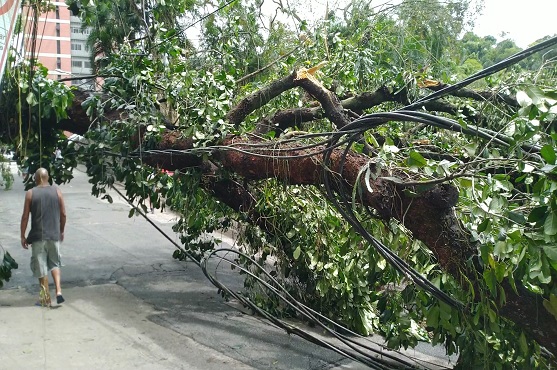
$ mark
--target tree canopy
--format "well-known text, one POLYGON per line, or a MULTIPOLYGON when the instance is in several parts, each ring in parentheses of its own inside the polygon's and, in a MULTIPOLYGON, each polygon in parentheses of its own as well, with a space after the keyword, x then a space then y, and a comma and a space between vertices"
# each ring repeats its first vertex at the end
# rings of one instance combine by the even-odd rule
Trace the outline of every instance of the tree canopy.
MULTIPOLYGON (((111 201, 107 191, 116 181, 124 185, 128 199, 143 204, 150 195, 158 208, 163 201, 182 215, 174 228, 183 242, 173 257, 201 261, 219 246, 219 240, 206 238, 207 233, 232 227, 238 232, 238 264, 244 267, 244 294, 251 304, 277 317, 300 314, 258 279, 273 277, 296 300, 356 332, 382 334, 391 348, 415 346, 421 340, 444 344, 448 353, 459 353, 458 366, 465 368, 520 368, 549 367, 557 353, 557 190, 555 38, 541 39, 539 50, 508 58, 521 50, 511 41, 465 33, 473 12, 468 1, 404 0, 400 6, 375 7, 364 1, 352 1, 343 9, 327 9, 315 23, 280 0, 272 13, 260 1, 247 0, 213 4, 181 0, 141 1, 70 0, 68 5, 93 30, 89 42, 93 47, 100 91, 86 92, 46 79, 47 71, 39 65, 13 57, 0 96, 0 141, 16 146, 23 166, 48 168, 57 183, 71 181, 74 166, 85 163, 94 194, 111 201), (66 142, 62 130, 86 136, 87 144, 66 142), (62 146, 64 160, 53 163, 48 159, 55 146, 62 146)), ((9 278, 10 265, 0 272, 0 277, 9 278)))

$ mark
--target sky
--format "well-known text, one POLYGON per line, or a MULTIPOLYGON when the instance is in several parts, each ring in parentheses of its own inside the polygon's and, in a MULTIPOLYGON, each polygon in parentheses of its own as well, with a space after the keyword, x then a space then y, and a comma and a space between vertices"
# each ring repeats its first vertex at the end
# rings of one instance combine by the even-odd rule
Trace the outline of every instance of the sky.
MULTIPOLYGON (((498 41, 508 38, 514 40, 517 45, 523 49, 535 41, 547 35, 557 34, 557 0, 484 0, 484 8, 476 19, 473 32, 480 36, 490 35, 496 37, 498 41), (505 37, 501 37, 502 32, 508 33, 505 37)), ((264 8, 268 6, 269 14, 273 14, 277 2, 291 5, 305 18, 323 18, 326 9, 344 8, 351 0, 264 0, 264 8)), ((368 0, 379 9, 385 4, 398 4, 403 0, 368 0)), ((482 0, 469 0, 474 3, 482 0)))
POLYGON ((480 36, 492 35, 501 40, 500 34, 504 31, 508 33, 506 37, 514 40, 517 45, 522 48, 526 48, 531 43, 547 35, 553 35, 557 34, 557 0, 485 0, 483 12, 476 21, 475 27, 473 31, 480 36))

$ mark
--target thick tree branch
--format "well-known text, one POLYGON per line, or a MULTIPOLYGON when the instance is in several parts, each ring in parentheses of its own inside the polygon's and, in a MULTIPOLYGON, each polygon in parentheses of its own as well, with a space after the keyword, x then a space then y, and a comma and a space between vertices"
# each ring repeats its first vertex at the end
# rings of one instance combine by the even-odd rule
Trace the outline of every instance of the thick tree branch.
MULTIPOLYGON (((258 134, 264 134, 270 131, 275 131, 280 134, 287 129, 298 126, 306 122, 310 122, 322 118, 326 113, 320 105, 315 107, 310 107, 287 109, 276 112, 272 117, 265 119, 259 123, 255 131, 258 134)), ((394 102, 406 105, 409 101, 404 90, 395 94, 391 93, 386 86, 382 86, 375 91, 362 93, 340 101, 340 103, 343 109, 361 113, 366 110, 386 102, 394 102)), ((471 122, 477 123, 479 118, 475 112, 468 111, 467 109, 462 110, 458 107, 445 101, 432 101, 424 104, 424 108, 428 111, 435 112, 441 112, 453 115, 462 114, 471 122)), ((320 94, 322 98, 329 99, 324 94, 320 94)), ((301 87, 306 88, 307 86, 297 83, 301 87)))
POLYGON ((350 123, 350 119, 344 114, 343 107, 341 103, 338 99, 335 94, 324 87, 312 75, 298 71, 294 82, 296 86, 300 86, 320 102, 321 106, 325 112, 325 114, 330 121, 335 124, 337 128, 341 128, 350 123))
POLYGON ((293 72, 292 74, 276 81, 241 100, 234 108, 230 110, 226 117, 228 121, 234 125, 238 125, 252 112, 268 103, 269 101, 278 96, 285 91, 294 87, 294 77, 296 72, 293 72))
POLYGON ((257 126, 254 133, 260 135, 265 134, 271 131, 274 131, 280 134, 289 128, 298 126, 306 122, 310 122, 323 117, 323 111, 319 106, 314 108, 298 108, 281 110, 275 113, 271 118, 267 118, 261 121, 257 126))

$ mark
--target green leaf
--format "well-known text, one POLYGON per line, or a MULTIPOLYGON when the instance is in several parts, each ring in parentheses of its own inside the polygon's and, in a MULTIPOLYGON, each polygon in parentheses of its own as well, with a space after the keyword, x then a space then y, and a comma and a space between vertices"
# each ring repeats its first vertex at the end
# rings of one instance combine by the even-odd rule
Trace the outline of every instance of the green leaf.
POLYGON ((499 306, 502 307, 506 304, 506 295, 505 290, 500 284, 499 287, 499 306))
POLYGON ((550 173, 555 172, 555 170, 557 167, 557 165, 548 164, 544 166, 540 169, 540 170, 545 173, 550 173))
POLYGON ((523 332, 522 332, 519 338, 519 345, 520 349, 525 356, 528 352, 528 344, 526 338, 526 337, 523 332))
POLYGON ((8 264, 12 269, 16 269, 18 268, 18 264, 17 263, 9 253, 10 252, 6 251, 3 258, 5 264, 8 264))
MULTIPOLYGON (((370 180, 371 172, 369 165, 365 167, 365 182, 368 192, 371 193, 373 192, 373 188, 372 188, 370 180)), ((358 181, 361 174, 361 170, 360 173, 358 175, 358 181)))
POLYGON ((544 220, 546 216, 548 206, 543 206, 539 207, 533 208, 528 217, 528 222, 538 222, 544 220))
POLYGON ((522 107, 526 107, 532 104, 532 100, 525 91, 518 91, 516 95, 516 97, 518 104, 522 107))
POLYGON ((473 184, 473 183, 470 179, 460 178, 459 181, 461 186, 467 188, 471 188, 473 184))
POLYGON ((371 134, 368 134, 366 131, 366 137, 368 142, 376 148, 379 148, 380 146, 375 137, 371 134))
POLYGON ((488 269, 483 272, 483 274, 484 280, 488 288, 491 292, 491 293, 495 295, 497 291, 496 290, 496 277, 494 272, 492 269, 488 269))
POLYGON ((415 151, 410 151, 408 160, 407 161, 408 166, 412 166, 423 167, 427 165, 427 162, 425 158, 419 153, 415 151))
POLYGON ((489 319, 492 323, 495 323, 497 320, 497 315, 494 310, 490 309, 492 308, 487 308, 487 312, 489 319))
POLYGON ((557 261, 557 246, 553 245, 546 245, 542 247, 545 253, 550 260, 557 261))
POLYGON ((546 93, 540 88, 537 86, 527 86, 526 89, 527 96, 531 99, 531 104, 533 104, 537 105, 547 99, 546 93))
POLYGON ((38 103, 38 102, 35 96, 32 92, 29 92, 29 93, 26 98, 28 105, 33 106, 37 105, 38 103))
POLYGON ((526 220, 525 216, 521 213, 509 211, 508 214, 508 218, 518 224, 523 225, 525 224, 527 220, 526 220))
POLYGON ((298 246, 293 253, 293 257, 296 261, 300 256, 301 252, 301 248, 298 246))
POLYGON ((541 155, 547 163, 554 165, 556 164, 557 155, 556 154, 554 149, 552 145, 546 144, 548 145, 543 146, 540 152, 541 155))
POLYGON ((428 310, 426 318, 427 322, 427 326, 431 327, 436 328, 438 327, 439 321, 440 312, 439 307, 436 306, 428 310))
POLYGON ((486 218, 478 225, 477 230, 477 231, 481 233, 482 232, 486 230, 490 224, 491 220, 490 218, 486 218))
POLYGON ((546 309, 548 311, 557 319, 557 296, 553 294, 551 294, 549 300, 543 300, 543 305, 546 309))
POLYGON ((554 213, 550 213, 546 219, 544 225, 544 234, 549 235, 556 235, 557 233, 557 215, 554 213))
POLYGON ((506 265, 503 263, 498 263, 496 266, 495 271, 495 275, 498 282, 501 283, 505 275, 506 271, 506 265))
POLYGON ((493 254, 497 256, 502 256, 512 251, 513 249, 513 244, 505 240, 498 240, 494 245, 493 254))

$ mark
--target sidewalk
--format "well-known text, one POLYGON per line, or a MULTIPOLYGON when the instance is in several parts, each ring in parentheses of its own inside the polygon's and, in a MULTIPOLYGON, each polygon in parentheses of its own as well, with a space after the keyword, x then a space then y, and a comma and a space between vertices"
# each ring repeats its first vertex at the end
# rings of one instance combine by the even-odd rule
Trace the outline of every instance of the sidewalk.
POLYGON ((1 291, 0 300, 0 369, 185 369, 220 369, 224 366, 236 369, 252 369, 247 366, 212 350, 201 348, 199 344, 169 329, 159 326, 149 320, 149 315, 157 312, 152 306, 135 297, 118 285, 112 284, 64 289, 64 295, 72 298, 61 305, 55 305, 51 308, 32 306, 36 297, 22 290, 1 291), (172 354, 176 351, 193 354, 193 356, 178 357, 172 354))

